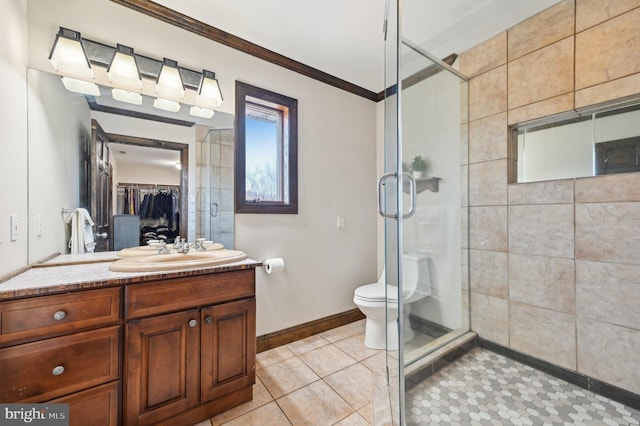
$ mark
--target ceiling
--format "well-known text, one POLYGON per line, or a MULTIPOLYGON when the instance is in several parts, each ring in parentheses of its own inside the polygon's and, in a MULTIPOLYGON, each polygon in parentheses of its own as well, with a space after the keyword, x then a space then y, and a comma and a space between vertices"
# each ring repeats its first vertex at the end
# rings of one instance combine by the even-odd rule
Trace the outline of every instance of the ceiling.
MULTIPOLYGON (((385 10, 385 0, 281 0, 275 1, 249 0, 154 0, 157 3, 280 54, 374 92, 380 92, 384 87, 384 46, 383 25, 385 10)), ((499 33, 558 2, 553 0, 403 0, 403 36, 440 59, 453 53, 458 54, 499 33)))
MULTIPOLYGON (((384 87, 384 44, 383 23, 385 11, 385 0, 281 0, 275 1, 247 0, 153 0, 157 3, 280 54, 374 92, 381 92, 384 87)), ((453 53, 458 54, 499 33, 558 2, 553 0, 403 0, 403 36, 441 59, 453 53)), ((113 152, 118 162, 139 165, 144 164, 172 168, 179 159, 178 152, 123 145, 112 145, 113 152)), ((213 121, 198 123, 212 127, 232 127, 232 117, 227 114, 216 114, 213 121)), ((96 101, 109 107, 111 96, 100 96, 96 101)), ((142 112, 163 114, 144 104, 142 112)), ((184 120, 201 121, 185 115, 184 120)))

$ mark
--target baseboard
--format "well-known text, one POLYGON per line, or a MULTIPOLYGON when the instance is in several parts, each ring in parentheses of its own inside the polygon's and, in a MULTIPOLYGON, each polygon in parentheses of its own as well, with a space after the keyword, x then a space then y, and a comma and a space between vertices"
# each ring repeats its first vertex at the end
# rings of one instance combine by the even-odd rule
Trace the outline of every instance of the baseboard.
POLYGON ((257 351, 258 353, 284 345, 337 327, 351 323, 366 318, 358 308, 315 320, 275 332, 263 335, 257 337, 257 351))
POLYGON ((539 370, 595 393, 635 409, 640 410, 640 395, 607 383, 589 376, 565 368, 551 363, 514 350, 479 337, 479 345, 482 347, 539 370))
POLYGON ((409 317, 412 329, 432 337, 437 338, 445 335, 452 331, 452 330, 439 324, 417 316, 411 314, 409 317))

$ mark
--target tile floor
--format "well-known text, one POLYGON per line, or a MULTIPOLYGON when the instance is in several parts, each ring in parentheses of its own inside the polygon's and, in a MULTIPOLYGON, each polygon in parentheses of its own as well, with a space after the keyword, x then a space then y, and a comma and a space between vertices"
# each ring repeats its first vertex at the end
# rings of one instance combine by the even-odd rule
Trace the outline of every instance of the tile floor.
POLYGON ((502 425, 640 425, 640 412, 611 400, 485 349, 476 348, 408 390, 406 396, 407 413, 406 418, 407 425, 437 424, 450 426, 502 425))
POLYGON ((382 350, 371 350, 364 346, 364 320, 362 320, 258 354, 256 368, 257 374, 253 400, 195 426, 298 425, 373 425, 373 393, 375 376, 384 374, 386 353, 382 350))
MULTIPOLYGON (((385 352, 364 347, 364 319, 257 355, 257 374, 253 400, 194 426, 309 425, 315 426, 332 425, 373 425, 374 421, 387 416, 374 401, 380 401, 380 392, 385 370, 385 352)), ((406 402, 407 406, 406 425, 488 426, 495 425, 640 425, 640 412, 595 394, 500 355, 481 348, 474 349, 420 383, 407 382, 406 402)))

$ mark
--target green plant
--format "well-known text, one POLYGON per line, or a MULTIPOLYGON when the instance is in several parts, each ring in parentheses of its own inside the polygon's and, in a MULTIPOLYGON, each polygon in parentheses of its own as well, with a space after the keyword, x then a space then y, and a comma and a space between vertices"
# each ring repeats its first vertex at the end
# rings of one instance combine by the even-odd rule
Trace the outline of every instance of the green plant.
POLYGON ((421 171, 425 171, 427 167, 427 164, 424 158, 420 155, 416 155, 412 160, 411 165, 411 170, 417 172, 421 171))

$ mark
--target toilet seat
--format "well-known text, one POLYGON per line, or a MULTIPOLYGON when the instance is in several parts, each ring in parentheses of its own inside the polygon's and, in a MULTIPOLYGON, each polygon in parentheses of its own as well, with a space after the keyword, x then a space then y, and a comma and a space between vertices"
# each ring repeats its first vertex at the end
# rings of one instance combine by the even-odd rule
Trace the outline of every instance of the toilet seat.
POLYGON ((383 302, 387 301, 393 303, 397 303, 397 287, 386 285, 386 296, 385 293, 385 284, 381 283, 374 283, 372 284, 365 285, 358 287, 355 291, 355 297, 360 300, 366 302, 383 302))

